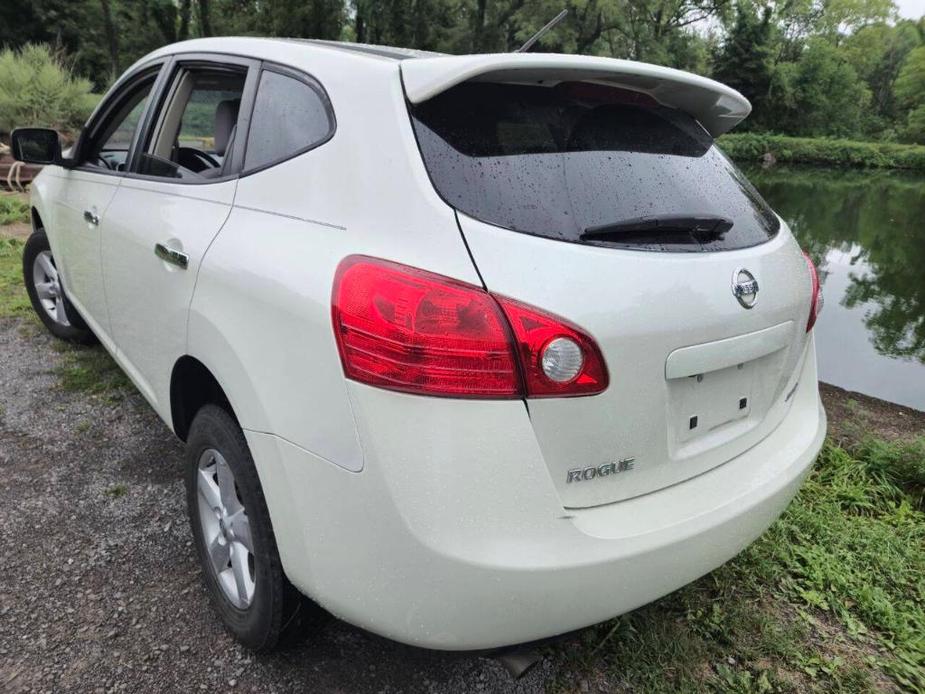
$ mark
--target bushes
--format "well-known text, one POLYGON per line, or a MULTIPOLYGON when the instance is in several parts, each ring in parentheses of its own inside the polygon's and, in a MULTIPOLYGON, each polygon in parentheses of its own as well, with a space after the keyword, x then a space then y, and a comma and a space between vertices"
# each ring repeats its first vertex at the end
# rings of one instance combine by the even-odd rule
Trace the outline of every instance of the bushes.
POLYGON ((754 133, 723 134, 718 143, 730 157, 740 163, 758 161, 768 152, 780 163, 802 163, 822 165, 911 169, 925 170, 925 146, 815 138, 800 138, 778 135, 754 133))
POLYGON ((17 51, 6 49, 0 52, 0 132, 7 133, 17 126, 38 126, 51 127, 64 131, 74 131, 82 125, 91 111, 97 99, 91 93, 91 82, 75 76, 61 58, 46 45, 27 45, 17 51))

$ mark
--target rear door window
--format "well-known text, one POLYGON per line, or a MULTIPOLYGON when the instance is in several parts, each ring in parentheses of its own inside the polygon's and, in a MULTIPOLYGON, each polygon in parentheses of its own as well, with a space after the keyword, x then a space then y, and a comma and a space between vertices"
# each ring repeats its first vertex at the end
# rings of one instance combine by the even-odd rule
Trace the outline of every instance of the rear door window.
POLYGON ((321 87, 308 77, 298 77, 267 69, 261 75, 246 148, 245 169, 250 170, 263 168, 308 150, 326 141, 333 133, 334 124, 328 101, 321 87))
POLYGON ((740 171, 730 162, 696 120, 683 112, 660 105, 645 94, 593 83, 563 82, 551 86, 466 82, 411 108, 412 119, 425 164, 437 191, 454 208, 477 219, 516 231, 565 241, 651 250, 688 251, 728 250, 758 245, 773 237, 779 229, 778 219, 740 171))

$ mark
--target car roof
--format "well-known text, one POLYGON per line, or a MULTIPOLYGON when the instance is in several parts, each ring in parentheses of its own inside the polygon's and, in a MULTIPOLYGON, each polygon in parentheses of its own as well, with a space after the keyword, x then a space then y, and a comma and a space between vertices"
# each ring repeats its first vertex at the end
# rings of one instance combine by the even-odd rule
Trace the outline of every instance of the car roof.
POLYGON ((291 38, 270 39, 298 43, 303 43, 339 49, 396 61, 429 57, 439 57, 449 55, 445 53, 397 47, 372 44, 314 39, 291 38))
POLYGON ((197 38, 163 46, 143 58, 140 62, 162 56, 188 52, 237 52, 246 48, 250 51, 273 51, 274 47, 299 45, 326 50, 342 51, 361 58, 367 58, 373 61, 397 62, 415 58, 438 57, 448 55, 442 53, 389 46, 328 40, 301 38, 245 36, 223 36, 217 37, 197 38))

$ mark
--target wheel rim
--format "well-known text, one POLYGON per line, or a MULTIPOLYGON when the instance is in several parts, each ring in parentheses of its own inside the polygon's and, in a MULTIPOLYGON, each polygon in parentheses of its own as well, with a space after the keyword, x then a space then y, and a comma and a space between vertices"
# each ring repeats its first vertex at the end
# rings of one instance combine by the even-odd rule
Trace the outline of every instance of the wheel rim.
POLYGON ((33 281, 37 296, 43 309, 53 322, 62 326, 70 326, 70 322, 67 316, 64 297, 54 259, 50 251, 42 251, 36 257, 33 263, 33 281))
POLYGON ((214 449, 205 450, 199 460, 197 477, 199 516, 206 549, 209 567, 227 599, 238 609, 247 609, 253 600, 255 585, 255 558, 250 523, 239 493, 232 470, 220 452, 214 449))

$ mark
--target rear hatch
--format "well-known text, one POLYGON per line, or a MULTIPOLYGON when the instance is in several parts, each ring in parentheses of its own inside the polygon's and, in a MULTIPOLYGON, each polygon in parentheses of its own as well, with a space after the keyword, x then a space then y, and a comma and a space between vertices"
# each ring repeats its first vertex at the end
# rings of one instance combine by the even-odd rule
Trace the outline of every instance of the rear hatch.
POLYGON ((423 158, 436 190, 457 211, 460 227, 487 289, 531 304, 575 322, 598 342, 610 373, 610 388, 595 397, 529 399, 528 411, 546 462, 566 508, 588 507, 640 495, 690 478, 739 455, 769 434, 785 415, 805 345, 811 286, 807 266, 787 229, 738 170, 714 145, 713 136, 749 110, 717 85, 679 83, 671 70, 663 80, 648 76, 645 85, 615 68, 605 79, 599 67, 585 74, 569 60, 570 69, 557 71, 528 60, 521 74, 507 56, 502 69, 460 70, 429 67, 409 76, 406 65, 456 59, 430 59, 402 64, 414 127, 423 158))

